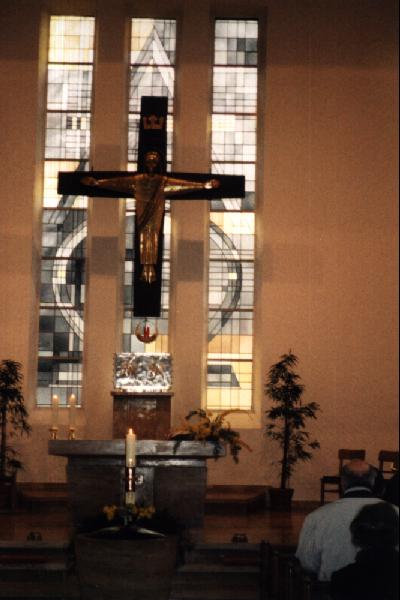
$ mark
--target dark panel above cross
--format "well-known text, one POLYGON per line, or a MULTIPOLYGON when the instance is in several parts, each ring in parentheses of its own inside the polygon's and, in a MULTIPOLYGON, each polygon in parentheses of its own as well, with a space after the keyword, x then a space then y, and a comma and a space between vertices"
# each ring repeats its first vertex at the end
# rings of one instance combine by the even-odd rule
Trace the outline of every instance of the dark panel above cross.
POLYGON ((163 224, 165 208, 165 199, 195 200, 193 199, 210 200, 217 198, 234 198, 245 197, 245 181, 243 176, 218 175, 194 173, 166 173, 166 128, 168 105, 168 99, 163 97, 142 97, 139 134, 138 161, 138 172, 119 171, 59 172, 58 193, 63 194, 115 198, 135 197, 136 201, 135 228, 134 293, 134 315, 140 317, 160 317, 161 305, 162 258, 163 244, 163 224))

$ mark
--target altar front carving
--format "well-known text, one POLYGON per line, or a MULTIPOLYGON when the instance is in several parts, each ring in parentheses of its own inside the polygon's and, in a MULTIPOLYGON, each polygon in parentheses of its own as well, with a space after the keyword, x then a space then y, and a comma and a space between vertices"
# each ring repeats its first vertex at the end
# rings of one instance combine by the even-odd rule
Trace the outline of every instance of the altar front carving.
MULTIPOLYGON (((216 456, 214 444, 191 441, 180 442, 151 440, 138 440, 136 456, 137 463, 136 472, 139 482, 136 488, 136 500, 138 504, 153 505, 159 510, 166 510, 183 525, 188 528, 203 526, 207 479, 207 460, 216 456)), ((105 504, 123 505, 124 501, 125 487, 125 440, 48 440, 48 451, 50 455, 66 457, 68 461, 67 466, 67 478, 70 508, 74 525, 78 527, 88 518, 96 516, 105 504)), ((224 456, 226 451, 220 450, 217 455, 224 456)))

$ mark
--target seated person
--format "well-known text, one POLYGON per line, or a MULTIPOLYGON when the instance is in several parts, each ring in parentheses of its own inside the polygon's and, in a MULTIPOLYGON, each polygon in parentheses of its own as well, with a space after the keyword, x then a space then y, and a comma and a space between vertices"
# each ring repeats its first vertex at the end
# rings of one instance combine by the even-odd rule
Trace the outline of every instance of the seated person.
POLYGON ((399 568, 398 563, 399 557, 396 548, 399 541, 399 517, 395 509, 390 503, 380 502, 376 504, 364 506, 352 522, 350 527, 353 544, 360 549, 356 557, 355 562, 333 573, 331 580, 331 595, 333 600, 397 600, 399 596, 399 568))
POLYGON ((333 572, 353 562, 357 553, 357 549, 351 541, 350 525, 356 515, 363 506, 376 503, 382 501, 373 492, 375 484, 377 470, 366 462, 359 460, 352 460, 344 466, 341 475, 341 483, 344 493, 343 498, 320 507, 308 515, 305 520, 301 531, 296 555, 304 570, 316 574, 320 581, 329 581, 333 572))

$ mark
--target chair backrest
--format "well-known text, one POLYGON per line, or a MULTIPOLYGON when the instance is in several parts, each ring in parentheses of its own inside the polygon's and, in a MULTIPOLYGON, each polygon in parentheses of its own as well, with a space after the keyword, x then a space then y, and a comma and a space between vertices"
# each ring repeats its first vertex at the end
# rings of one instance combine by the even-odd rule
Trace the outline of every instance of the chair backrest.
POLYGON ((380 450, 378 457, 379 465, 379 469, 382 474, 386 474, 388 473, 392 474, 399 469, 399 451, 380 450))
POLYGON ((366 455, 366 451, 363 449, 339 449, 338 453, 339 463, 339 473, 341 473, 342 468, 345 462, 357 459, 361 460, 365 460, 366 455))

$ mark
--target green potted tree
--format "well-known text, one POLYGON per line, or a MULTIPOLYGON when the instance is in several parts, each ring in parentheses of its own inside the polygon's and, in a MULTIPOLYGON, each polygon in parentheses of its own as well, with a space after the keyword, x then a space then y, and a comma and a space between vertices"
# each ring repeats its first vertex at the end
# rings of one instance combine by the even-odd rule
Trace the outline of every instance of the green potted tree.
POLYGON ((28 413, 26 409, 22 392, 22 382, 21 363, 8 359, 0 361, 0 502, 6 505, 12 503, 12 498, 15 492, 15 483, 17 471, 23 467, 16 450, 10 446, 8 442, 10 438, 20 435, 25 434, 29 435, 31 428, 28 422, 28 413))
POLYGON ((312 451, 320 447, 319 441, 309 439, 310 435, 305 429, 305 423, 307 419, 315 419, 317 411, 321 408, 314 401, 303 405, 302 398, 305 388, 300 382, 300 376, 293 370, 299 360, 290 350, 289 353, 282 355, 279 361, 270 368, 265 389, 266 396, 272 400, 273 404, 266 412, 267 421, 266 430, 266 436, 279 443, 282 452, 280 460, 276 462, 280 465, 280 488, 270 488, 270 501, 272 509, 290 510, 294 490, 288 486, 297 462, 310 460, 313 455, 312 451))

